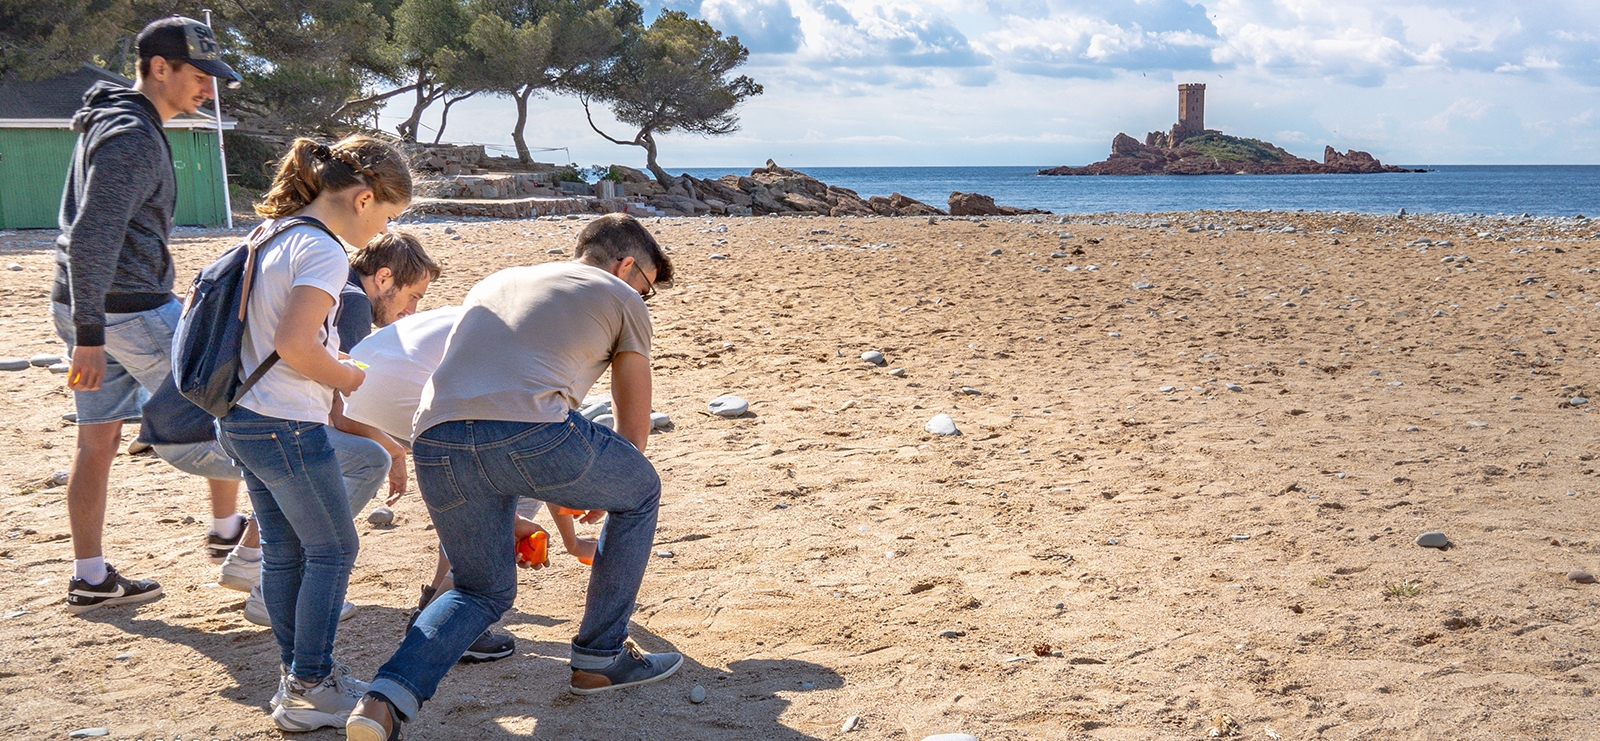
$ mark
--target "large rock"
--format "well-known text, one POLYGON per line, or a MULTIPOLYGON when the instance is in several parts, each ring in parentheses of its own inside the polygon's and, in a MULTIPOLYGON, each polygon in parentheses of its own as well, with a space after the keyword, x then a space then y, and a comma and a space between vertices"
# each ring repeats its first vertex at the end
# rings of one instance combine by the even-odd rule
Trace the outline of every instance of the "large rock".
POLYGON ((997 216, 1002 214, 992 198, 986 195, 975 193, 963 193, 958 191, 951 193, 948 200, 949 214, 953 216, 997 216))
POLYGON ((646 173, 640 170, 620 165, 612 164, 610 168, 621 176, 624 183, 643 184, 652 182, 652 178, 646 173))
POLYGON ((896 192, 889 197, 889 205, 897 211, 897 215, 908 216, 919 216, 946 215, 946 212, 896 192))

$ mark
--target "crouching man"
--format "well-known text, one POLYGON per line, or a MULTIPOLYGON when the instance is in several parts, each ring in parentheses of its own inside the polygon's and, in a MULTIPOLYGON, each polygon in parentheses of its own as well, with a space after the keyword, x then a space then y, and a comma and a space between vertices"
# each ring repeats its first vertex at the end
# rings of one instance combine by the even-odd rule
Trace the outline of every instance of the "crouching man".
POLYGON ((413 456, 418 486, 454 572, 455 587, 429 602, 348 720, 349 741, 384 741, 398 734, 399 723, 411 721, 464 651, 513 604, 518 582, 514 557, 513 514, 521 497, 606 517, 589 584, 583 620, 570 648, 571 693, 586 694, 655 682, 671 675, 683 664, 679 653, 645 654, 628 639, 628 624, 652 547, 660 494, 660 478, 644 454, 651 426, 650 321, 645 301, 672 278, 672 266, 649 232, 632 217, 613 214, 593 220, 582 232, 574 261, 507 269, 489 276, 470 291, 441 363, 425 386, 416 419, 413 456), (589 423, 574 410, 609 366, 617 431, 589 423))

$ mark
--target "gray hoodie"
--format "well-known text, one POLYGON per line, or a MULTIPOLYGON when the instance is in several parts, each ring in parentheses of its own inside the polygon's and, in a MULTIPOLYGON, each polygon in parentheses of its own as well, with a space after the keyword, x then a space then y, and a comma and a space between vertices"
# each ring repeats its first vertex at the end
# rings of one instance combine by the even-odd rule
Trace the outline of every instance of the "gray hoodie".
POLYGON ((62 233, 57 240, 57 269, 51 298, 71 307, 78 346, 103 346, 105 314, 151 310, 173 300, 174 266, 167 244, 176 203, 176 184, 170 149, 156 108, 143 93, 102 81, 84 93, 84 106, 73 117, 72 128, 80 133, 67 178, 59 218, 62 233))

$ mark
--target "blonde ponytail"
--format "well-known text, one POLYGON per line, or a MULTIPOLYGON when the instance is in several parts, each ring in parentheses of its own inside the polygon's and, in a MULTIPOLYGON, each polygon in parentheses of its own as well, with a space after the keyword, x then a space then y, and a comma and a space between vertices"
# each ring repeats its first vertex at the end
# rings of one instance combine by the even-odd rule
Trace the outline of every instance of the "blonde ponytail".
POLYGON ((332 145, 307 138, 296 138, 281 161, 272 185, 261 201, 254 206, 256 213, 266 218, 278 218, 299 212, 325 191, 338 191, 357 186, 371 188, 380 203, 406 203, 412 198, 412 180, 409 168, 400 152, 387 143, 368 136, 351 135, 332 145))

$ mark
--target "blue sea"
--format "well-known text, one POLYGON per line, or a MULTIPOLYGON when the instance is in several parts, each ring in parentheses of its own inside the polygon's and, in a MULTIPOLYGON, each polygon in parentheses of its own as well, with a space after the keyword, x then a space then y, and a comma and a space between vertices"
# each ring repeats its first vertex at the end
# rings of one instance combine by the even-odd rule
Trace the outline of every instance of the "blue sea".
MULTIPOLYGON (((1290 210, 1392 213, 1403 207, 1412 213, 1496 214, 1553 216, 1600 215, 1600 165, 1524 166, 1408 165, 1428 172, 1360 175, 1063 177, 1037 176, 1038 167, 793 167, 830 185, 856 190, 863 198, 899 192, 943 209, 952 190, 992 195, 998 204, 1070 214, 1207 210, 1290 210)), ((683 171, 700 178, 749 173, 749 168, 691 168, 683 171)))

